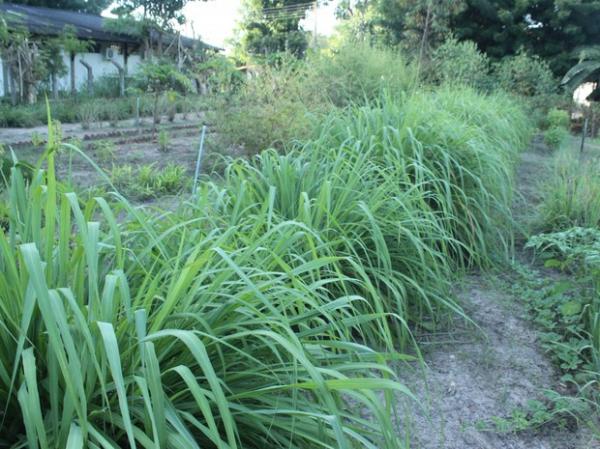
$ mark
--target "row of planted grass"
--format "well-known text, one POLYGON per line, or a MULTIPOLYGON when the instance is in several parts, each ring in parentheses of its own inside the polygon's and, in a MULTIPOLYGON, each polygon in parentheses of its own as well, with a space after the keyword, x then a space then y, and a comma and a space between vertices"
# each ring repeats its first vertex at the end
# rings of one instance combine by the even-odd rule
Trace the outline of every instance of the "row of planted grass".
MULTIPOLYGON (((320 255, 342 257, 336 269, 347 279, 340 291, 355 293, 368 300, 356 304, 359 314, 388 313, 388 323, 370 322, 362 332, 370 343, 398 347, 410 341, 409 323, 420 325, 435 322, 438 314, 460 310, 447 293, 454 270, 482 266, 510 252, 512 241, 510 205, 512 197, 512 168, 520 150, 529 138, 528 122, 518 107, 504 96, 481 96, 469 90, 455 91, 441 90, 436 93, 419 93, 399 100, 386 95, 377 103, 331 114, 320 128, 319 136, 282 154, 274 151, 263 152, 251 161, 239 160, 228 165, 223 181, 207 185, 198 213, 220 217, 222 228, 260 223, 264 233, 280 222, 300 223, 312 232, 320 255)), ((310 243, 303 251, 316 251, 310 243)))
POLYGON ((449 310, 460 311, 447 294, 454 269, 481 264, 507 245, 506 232, 488 232, 487 227, 509 225, 511 162, 527 137, 526 120, 514 105, 502 97, 481 97, 469 91, 414 94, 402 99, 382 98, 380 103, 332 114, 324 123, 318 137, 281 154, 267 150, 251 161, 231 161, 222 180, 203 183, 198 197, 176 213, 150 214, 132 209, 122 197, 110 205, 102 197, 84 203, 54 181, 51 144, 47 172, 35 174, 30 184, 14 168, 7 194, 10 205, 5 233, 0 234, 0 402, 6 404, 0 413, 0 447, 186 448, 293 447, 400 447, 391 419, 394 391, 409 394, 386 365, 389 360, 406 358, 395 351, 410 342, 411 324, 425 325, 449 310))
POLYGON ((329 282, 334 284, 339 276, 334 269, 336 258, 310 257, 290 272, 283 260, 287 245, 310 234, 291 223, 252 241, 236 242, 236 229, 215 230, 208 221, 195 219, 185 223, 175 216, 155 217, 134 211, 124 199, 112 207, 101 197, 83 204, 73 193, 63 192, 54 179, 52 151, 48 157, 48 172, 35 174, 29 186, 19 171, 14 169, 7 194, 10 205, 5 232, 0 235, 0 395, 2 406, 0 447, 61 448, 89 447, 93 448, 308 447, 398 447, 386 403, 371 390, 405 391, 402 386, 388 379, 393 376, 384 363, 386 357, 348 338, 353 329, 377 316, 357 318, 352 306, 360 297, 343 295, 333 302, 324 293, 329 282), (355 406, 371 410, 372 422, 351 413, 343 404, 342 395, 355 401, 355 406), (128 219, 118 224, 115 213, 130 212, 128 219))

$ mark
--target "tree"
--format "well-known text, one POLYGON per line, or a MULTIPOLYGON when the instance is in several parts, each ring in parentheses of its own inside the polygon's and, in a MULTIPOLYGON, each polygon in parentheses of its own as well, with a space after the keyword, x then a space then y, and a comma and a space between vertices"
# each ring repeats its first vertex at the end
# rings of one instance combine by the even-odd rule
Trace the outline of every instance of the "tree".
POLYGON ((10 74, 12 101, 14 105, 18 100, 34 103, 37 98, 37 86, 40 80, 43 80, 48 74, 39 42, 32 38, 26 28, 22 27, 17 27, 9 31, 7 27, 3 24, 0 30, 0 57, 6 65, 10 74), (18 92, 20 98, 16 97, 18 92))
POLYGON ((99 14, 109 6, 112 2, 112 0, 11 0, 11 3, 26 5, 70 10, 84 13, 99 14))
POLYGON ((168 91, 174 91, 187 92, 192 89, 191 81, 177 69, 174 65, 167 61, 147 62, 141 68, 137 76, 138 84, 146 89, 148 93, 152 93, 154 98, 153 111, 153 123, 156 124, 160 123, 159 104, 160 97, 168 91))
POLYGON ((48 38, 43 40, 43 44, 41 49, 44 62, 47 71, 50 78, 52 94, 54 99, 58 99, 58 78, 66 74, 66 67, 63 61, 62 52, 62 40, 59 36, 58 38, 48 38))
POLYGON ((146 42, 146 49, 150 48, 149 42, 152 38, 153 34, 156 34, 158 41, 158 47, 159 55, 162 56, 162 41, 163 33, 173 31, 176 24, 181 24, 185 23, 185 18, 181 11, 186 4, 188 0, 119 0, 116 7, 111 11, 119 16, 119 20, 113 24, 126 23, 134 26, 130 29, 144 38, 146 42), (135 13, 139 11, 142 17, 134 17, 135 13))
POLYGON ((600 18, 600 1, 596 0, 466 0, 466 8, 458 14, 452 16, 450 25, 455 35, 460 39, 467 39, 475 41, 481 50, 487 53, 490 58, 498 60, 507 55, 514 55, 521 47, 531 54, 537 55, 546 60, 555 74, 562 75, 572 66, 574 50, 579 47, 591 45, 600 41, 600 29, 597 25, 600 18))
POLYGON ((70 62, 70 74, 71 92, 74 96, 76 94, 75 61, 76 54, 86 52, 91 45, 91 42, 78 39, 76 33, 76 29, 70 25, 66 25, 63 30, 62 34, 59 38, 60 44, 65 52, 69 54, 70 62))
POLYGON ((463 6, 463 0, 380 0, 376 3, 377 19, 377 25, 383 29, 383 37, 386 43, 394 45, 400 44, 407 52, 418 53, 420 61, 442 42, 449 33, 450 18, 461 10, 463 6))
POLYGON ((360 27, 363 31, 367 29, 371 40, 393 46, 400 46, 407 52, 418 56, 419 60, 423 60, 435 48, 442 43, 450 31, 450 21, 451 17, 461 11, 465 0, 344 0, 338 8, 338 17, 349 19, 358 18, 361 22, 360 27))
POLYGON ((301 29, 300 22, 305 16, 307 8, 311 6, 306 0, 245 0, 245 16, 241 25, 242 37, 240 44, 243 53, 254 55, 264 55, 286 51, 297 56, 303 56, 308 46, 307 33, 301 29))

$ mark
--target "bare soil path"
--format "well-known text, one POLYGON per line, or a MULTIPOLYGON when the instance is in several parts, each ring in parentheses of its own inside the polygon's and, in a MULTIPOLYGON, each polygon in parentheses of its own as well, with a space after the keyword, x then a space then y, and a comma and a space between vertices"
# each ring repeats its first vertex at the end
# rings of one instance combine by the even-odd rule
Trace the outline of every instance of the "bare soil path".
MULTIPOLYGON (((467 323, 454 323, 452 333, 435 335, 422 345, 425 367, 403 365, 399 367, 401 381, 411 388, 421 406, 416 408, 414 402, 405 402, 406 409, 398 412, 398 429, 403 433, 408 429, 412 449, 598 449, 600 444, 587 429, 570 424, 563 428, 550 424, 534 430, 498 432, 497 428, 484 425, 496 417, 507 418, 517 409, 522 409, 529 401, 542 399, 544 390, 560 391, 565 387, 559 383, 559 374, 537 342, 536 328, 526 317, 523 300, 506 291, 494 276, 468 275, 455 293, 466 313, 479 328, 467 323)), ((538 200, 536 185, 543 176, 552 155, 538 142, 534 142, 531 149, 523 154, 517 177, 519 194, 515 200, 515 219, 526 225, 538 200)))

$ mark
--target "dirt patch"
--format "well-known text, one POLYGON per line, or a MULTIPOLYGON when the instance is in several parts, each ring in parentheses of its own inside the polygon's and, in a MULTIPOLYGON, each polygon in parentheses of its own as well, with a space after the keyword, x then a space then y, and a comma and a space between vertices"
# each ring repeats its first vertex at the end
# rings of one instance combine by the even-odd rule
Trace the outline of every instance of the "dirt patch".
POLYGON ((404 407, 412 407, 405 419, 401 411, 398 425, 402 432, 408 429, 413 447, 423 449, 585 449, 600 448, 599 444, 583 429, 561 429, 547 425, 536 431, 499 433, 481 429, 481 425, 494 417, 508 418, 515 409, 526 407, 529 400, 542 398, 545 389, 560 389, 557 372, 536 342, 536 333, 530 322, 523 318, 523 310, 514 298, 502 292, 489 280, 474 275, 469 277, 457 295, 467 314, 481 329, 459 323, 452 334, 440 337, 444 342, 429 341, 424 349, 425 368, 403 366, 400 370, 400 380, 411 388, 422 408, 405 403, 404 407))
MULTIPOLYGON (((469 275, 456 293, 458 301, 475 324, 458 322, 453 325, 452 332, 431 336, 421 344, 425 366, 403 365, 398 367, 400 381, 410 388, 416 397, 418 406, 413 401, 403 400, 397 412, 396 424, 401 435, 407 434, 413 449, 599 449, 600 444, 585 428, 573 426, 562 428, 549 424, 535 430, 499 433, 484 424, 494 418, 509 418, 514 410, 525 408, 530 400, 542 400, 545 389, 567 394, 559 380, 559 373, 539 345, 535 328, 527 318, 519 298, 505 292, 498 282, 480 275, 469 275)), ((523 156, 517 174, 517 193, 514 204, 514 216, 520 231, 520 242, 528 234, 535 208, 540 201, 539 183, 548 172, 548 167, 553 155, 538 138, 523 156)))

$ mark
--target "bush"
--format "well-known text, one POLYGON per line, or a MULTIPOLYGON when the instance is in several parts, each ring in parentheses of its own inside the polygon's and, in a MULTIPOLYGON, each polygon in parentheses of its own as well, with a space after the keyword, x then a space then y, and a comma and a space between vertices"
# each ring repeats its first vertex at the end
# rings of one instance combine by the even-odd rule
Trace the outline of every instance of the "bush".
POLYGON ((588 161, 581 161, 570 152, 565 150, 557 155, 554 162, 554 169, 552 175, 543 181, 540 189, 543 194, 543 198, 540 208, 540 217, 537 226, 541 231, 561 231, 573 226, 588 227, 595 227, 600 226, 600 178, 598 174, 600 167, 600 162, 596 160, 588 161))
POLYGON ((149 164, 141 165, 135 168, 130 165, 125 165, 113 166, 112 170, 110 174, 110 179, 115 188, 116 188, 128 197, 139 200, 145 200, 157 197, 163 195, 173 195, 179 193, 187 184, 188 179, 185 167, 170 163, 161 169, 157 167, 156 164, 149 164))
POLYGON ((158 148, 160 152, 166 153, 170 151, 170 137, 169 133, 165 130, 160 130, 158 134, 158 148))
POLYGON ((427 78, 437 83, 445 83, 453 85, 460 85, 472 87, 483 91, 491 89, 490 63, 487 57, 484 53, 480 52, 475 42, 469 41, 459 41, 453 37, 446 41, 433 52, 430 65, 428 69, 427 78))
POLYGON ((116 148, 113 142, 108 140, 99 140, 93 143, 93 148, 95 157, 99 162, 106 163, 113 161, 115 157, 116 148))
POLYGON ((568 130, 570 126, 570 118, 568 112, 563 110, 553 108, 548 111, 546 119, 546 124, 548 128, 559 128, 563 129, 568 130))
POLYGON ((409 65, 397 51, 375 47, 362 43, 345 44, 329 53, 321 54, 308 59, 308 63, 311 67, 310 88, 317 95, 323 96, 335 105, 343 107, 352 104, 361 103, 378 99, 384 90, 400 95, 409 91, 416 81, 416 72, 413 66, 409 65))
POLYGON ((495 74, 499 87, 503 89, 507 92, 516 94, 525 97, 532 97, 541 98, 552 95, 556 93, 558 84, 548 64, 543 60, 537 56, 530 56, 525 51, 520 51, 514 56, 508 56, 495 66, 495 74))
POLYGON ((287 62, 275 67, 267 65, 261 67, 259 75, 251 79, 232 96, 228 99, 223 97, 217 98, 214 109, 207 116, 216 129, 222 142, 229 146, 242 147, 247 154, 255 154, 264 149, 272 147, 280 149, 292 139, 307 139, 314 129, 315 121, 312 116, 325 108, 322 98, 315 92, 307 88, 306 82, 308 75, 306 67, 301 61, 287 62))
POLYGON ((85 102, 79 106, 77 115, 83 129, 90 129, 93 123, 98 122, 100 118, 100 111, 97 105, 93 102, 85 102))
POLYGON ((563 144, 569 135, 567 130, 561 127, 552 127, 544 132, 544 141, 549 148, 553 150, 559 149, 563 144))

